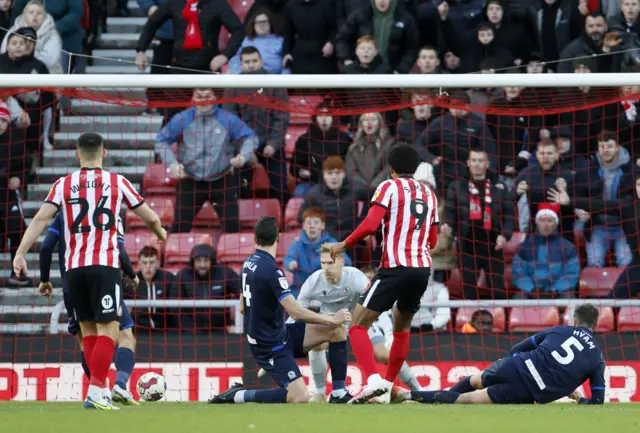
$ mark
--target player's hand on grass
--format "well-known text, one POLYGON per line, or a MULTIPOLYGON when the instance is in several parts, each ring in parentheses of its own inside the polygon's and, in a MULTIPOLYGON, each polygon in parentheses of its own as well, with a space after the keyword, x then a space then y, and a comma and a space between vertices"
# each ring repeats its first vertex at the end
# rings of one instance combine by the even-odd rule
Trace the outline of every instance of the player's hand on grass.
POLYGON ((585 398, 579 390, 576 390, 568 396, 568 397, 576 402, 579 402, 581 398, 585 398))
POLYGON ((25 276, 28 275, 28 270, 26 261, 23 255, 17 253, 13 261, 13 268, 14 272, 17 277, 24 273, 25 276))
POLYGON ((334 323, 337 325, 341 325, 347 322, 351 322, 352 318, 351 314, 348 309, 342 309, 336 313, 333 317, 334 323))
POLYGON ((52 297, 53 287, 51 283, 49 282, 41 282, 39 286, 39 292, 41 296, 45 296, 49 298, 51 298, 52 297))

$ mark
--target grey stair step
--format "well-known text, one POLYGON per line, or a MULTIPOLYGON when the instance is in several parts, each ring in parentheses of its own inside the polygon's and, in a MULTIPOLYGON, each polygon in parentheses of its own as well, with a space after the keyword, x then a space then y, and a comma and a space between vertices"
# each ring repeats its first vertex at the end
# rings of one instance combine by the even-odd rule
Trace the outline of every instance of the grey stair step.
MULTIPOLYGON (((23 296, 30 297, 40 296, 38 288, 26 288, 18 290, 11 288, 0 288, 0 297, 8 299, 7 304, 11 304, 12 301, 9 299, 23 296)), ((54 287, 52 294, 52 297, 63 297, 62 288, 54 287)))
POLYGON ((132 100, 143 101, 147 99, 146 94, 146 88, 87 88, 90 92, 99 93, 107 97, 114 98, 122 100, 132 100))
POLYGON ((123 105, 79 99, 72 99, 71 102, 70 112, 76 115, 92 115, 99 116, 114 115, 141 114, 147 106, 141 102, 140 106, 123 105))
POLYGON ((90 66, 86 67, 86 73, 89 74, 99 75, 100 74, 114 75, 118 75, 127 74, 125 75, 142 74, 140 73, 146 74, 150 72, 150 68, 146 68, 142 73, 135 64, 131 64, 122 62, 122 63, 111 66, 90 66))
MULTIPOLYGON (((135 65, 136 51, 128 49, 116 50, 118 49, 97 49, 92 51, 93 65, 96 66, 112 66, 117 64, 130 65, 135 65)), ((150 60, 153 55, 153 51, 149 50, 145 53, 150 60)))
MULTIPOLYGON (((154 158, 154 152, 151 150, 129 150, 115 149, 109 151, 105 160, 105 166, 145 166, 152 162, 154 158)), ((54 166, 77 165, 75 152, 72 148, 67 150, 61 150, 45 151, 44 156, 44 166, 54 166)))
MULTIPOLYGON (((102 134, 106 143, 107 149, 149 149, 153 148, 153 144, 157 135, 156 133, 148 132, 108 132, 102 134)), ((56 148, 61 149, 75 148, 77 139, 82 134, 79 132, 61 132, 54 135, 54 140, 56 148)))
MULTIPOLYGON (((29 194, 29 198, 32 200, 41 202, 44 201, 50 190, 51 186, 50 184, 40 183, 38 184, 31 184, 27 186, 29 194)), ((136 190, 140 191, 140 184, 136 183, 132 183, 132 185, 136 190)), ((0 253, 0 263, 2 263, 2 256, 0 253)))
POLYGON ((148 18, 142 17, 107 17, 107 33, 140 33, 148 18))
POLYGON ((85 132, 90 124, 91 131, 99 133, 112 133, 121 132, 140 133, 144 132, 155 133, 159 132, 162 126, 163 117, 159 116, 64 116, 61 120, 61 132, 85 132))
POLYGON ((132 14, 132 16, 141 17, 146 17, 145 13, 143 11, 135 0, 127 2, 127 5, 132 14))
MULTIPOLYGON (((37 174, 39 182, 50 184, 54 182, 61 177, 71 173, 80 167, 43 167, 39 168, 37 174)), ((138 166, 124 167, 105 167, 106 170, 110 170, 116 173, 124 175, 131 183, 141 183, 145 167, 138 166)), ((25 211, 29 215, 34 215, 32 214, 25 211)))
MULTIPOLYGON (((29 296, 22 294, 23 291, 21 287, 19 296, 5 298, 5 305, 22 306, 36 306, 40 307, 58 304, 56 303, 63 301, 61 289, 58 295, 54 295, 50 298, 43 296, 41 296, 36 288, 30 288, 39 293, 29 296)), ((40 282, 39 277, 36 281, 36 285, 39 285, 40 282)), ((8 290, 12 290, 9 287, 8 290)))
POLYGON ((98 41, 97 45, 101 48, 122 48, 135 49, 137 45, 139 37, 139 33, 103 33, 98 41))
MULTIPOLYGON (((60 284, 62 280, 61 275, 59 269, 52 267, 50 274, 50 278, 51 282, 54 286, 60 284)), ((29 277, 34 279, 39 283, 40 275, 40 271, 37 265, 34 267, 35 263, 32 263, 28 270, 29 277)), ((12 271, 8 266, 5 268, 0 270, 0 279, 8 279, 11 275, 12 271)))

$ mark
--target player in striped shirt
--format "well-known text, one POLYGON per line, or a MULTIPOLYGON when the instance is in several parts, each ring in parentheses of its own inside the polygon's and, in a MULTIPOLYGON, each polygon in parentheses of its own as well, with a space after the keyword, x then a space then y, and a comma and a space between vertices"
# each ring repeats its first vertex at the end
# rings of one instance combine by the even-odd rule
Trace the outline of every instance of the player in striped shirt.
MULTIPOLYGON (((59 242, 64 225, 62 213, 58 212, 48 229, 47 234, 40 248, 39 260, 41 281, 39 289, 41 295, 51 297, 53 287, 49 279, 53 253, 57 244, 58 246, 59 264, 60 272, 63 282, 63 299, 68 318, 68 330, 71 335, 75 336, 82 350, 82 335, 79 324, 74 315, 71 297, 65 274, 66 269, 64 263, 65 250, 63 242, 59 242)), ((115 361, 116 373, 115 385, 112 391, 107 388, 103 389, 105 398, 127 405, 139 405, 127 389, 127 383, 135 364, 135 353, 136 339, 132 332, 134 325, 133 320, 124 301, 121 301, 119 315, 120 331, 117 342, 118 348, 115 361)), ((124 272, 131 280, 130 282, 123 281, 123 285, 127 283, 133 284, 134 288, 138 286, 139 280, 124 246, 124 239, 121 218, 118 218, 118 244, 121 267, 124 272)), ((82 351, 81 364, 87 378, 92 377, 82 351)))
POLYGON ((429 249, 435 247, 437 240, 438 207, 436 195, 426 186, 412 178, 420 162, 420 156, 413 145, 399 144, 390 150, 387 157, 391 178, 381 183, 372 197, 372 205, 366 218, 346 240, 330 245, 334 255, 345 250, 376 231, 382 221, 383 243, 383 252, 381 264, 370 286, 362 296, 354 312, 352 325, 349 332, 352 350, 367 378, 367 385, 348 403, 355 404, 364 403, 373 398, 389 392, 408 354, 411 322, 428 284, 431 264, 429 249), (378 374, 372 344, 367 334, 369 328, 380 315, 393 307, 393 340, 384 379, 378 374))
POLYGON ((80 169, 56 181, 46 199, 25 232, 13 262, 13 268, 17 275, 27 271, 25 255, 49 222, 59 210, 63 213, 64 227, 66 277, 68 281, 75 317, 79 321, 83 339, 84 352, 91 376, 85 408, 105 410, 119 410, 104 398, 103 392, 119 332, 118 313, 121 295, 121 281, 119 251, 117 245, 117 219, 123 203, 141 218, 147 226, 162 241, 166 241, 166 233, 157 214, 147 205, 139 194, 123 176, 103 170, 103 159, 107 152, 101 135, 94 133, 84 133, 78 139, 76 153, 81 165, 80 169))

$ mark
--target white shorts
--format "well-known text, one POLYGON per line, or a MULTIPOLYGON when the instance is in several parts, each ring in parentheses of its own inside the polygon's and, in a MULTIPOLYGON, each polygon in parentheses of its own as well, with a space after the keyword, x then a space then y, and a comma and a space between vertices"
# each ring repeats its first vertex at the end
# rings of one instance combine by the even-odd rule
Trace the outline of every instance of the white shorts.
POLYGON ((385 341, 385 335, 393 331, 393 324, 390 312, 383 312, 378 318, 370 327, 368 331, 369 338, 374 346, 377 344, 385 341))

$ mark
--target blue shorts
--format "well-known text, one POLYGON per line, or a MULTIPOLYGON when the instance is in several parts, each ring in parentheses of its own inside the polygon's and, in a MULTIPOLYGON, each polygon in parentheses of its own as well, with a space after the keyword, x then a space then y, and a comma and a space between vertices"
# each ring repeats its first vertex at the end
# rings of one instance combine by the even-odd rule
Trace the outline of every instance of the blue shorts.
POLYGON ((522 381, 519 370, 513 357, 506 357, 496 361, 482 373, 482 384, 484 388, 487 388, 488 394, 493 404, 534 404, 534 399, 525 383, 522 381))
MULTIPOLYGON (((70 289, 67 286, 66 278, 63 282, 63 299, 68 318, 68 331, 71 335, 76 336, 80 330, 79 322, 75 318, 71 301, 70 289)), ((120 325, 120 331, 134 327, 134 322, 124 301, 121 301, 121 307, 118 313, 120 325)))
POLYGON ((286 324, 287 332, 287 342, 283 345, 272 347, 267 347, 256 345, 250 345, 252 354, 255 361, 259 367, 265 370, 280 387, 285 388, 292 382, 297 379, 303 377, 296 362, 296 358, 301 358, 305 356, 303 344, 305 333, 305 323, 299 322, 286 324))

